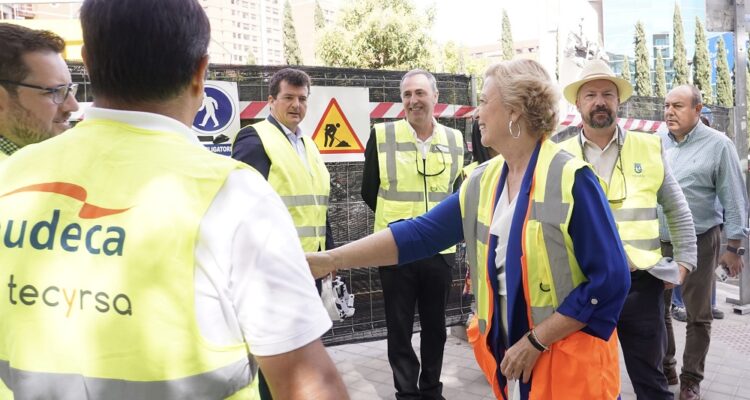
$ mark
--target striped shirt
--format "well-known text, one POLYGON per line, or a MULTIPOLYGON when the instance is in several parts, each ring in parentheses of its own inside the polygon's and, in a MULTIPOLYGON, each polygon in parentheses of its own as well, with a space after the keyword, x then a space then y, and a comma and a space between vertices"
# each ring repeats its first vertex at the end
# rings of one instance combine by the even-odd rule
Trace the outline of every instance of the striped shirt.
MULTIPOLYGON (((686 198, 693 216, 696 235, 704 233, 715 226, 725 222, 725 232, 728 239, 742 239, 748 235, 748 198, 736 149, 732 141, 723 133, 709 127, 699 121, 690 133, 679 143, 672 133, 661 134, 667 160, 686 198)), ((666 229, 666 218, 660 213, 660 235, 662 240, 669 240, 669 235, 666 229)))

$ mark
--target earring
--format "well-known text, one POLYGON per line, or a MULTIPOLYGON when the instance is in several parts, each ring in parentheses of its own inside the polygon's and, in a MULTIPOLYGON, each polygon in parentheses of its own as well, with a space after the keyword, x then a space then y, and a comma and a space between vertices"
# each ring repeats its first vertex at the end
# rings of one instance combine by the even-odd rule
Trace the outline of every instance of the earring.
POLYGON ((518 129, 518 133, 516 134, 514 134, 512 128, 513 122, 511 119, 508 126, 511 137, 515 138, 513 139, 517 139, 519 138, 521 134, 521 130, 520 123, 517 123, 518 129))

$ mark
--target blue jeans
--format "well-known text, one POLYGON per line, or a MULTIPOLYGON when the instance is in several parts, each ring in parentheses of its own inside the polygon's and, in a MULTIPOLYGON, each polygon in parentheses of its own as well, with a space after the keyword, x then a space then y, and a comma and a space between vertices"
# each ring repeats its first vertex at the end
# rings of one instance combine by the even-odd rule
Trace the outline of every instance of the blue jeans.
MULTIPOLYGON (((680 286, 674 286, 672 293, 672 304, 677 307, 685 308, 681 293, 680 286)), ((711 303, 712 307, 716 307, 716 283, 714 280, 712 283, 712 294, 711 303)))

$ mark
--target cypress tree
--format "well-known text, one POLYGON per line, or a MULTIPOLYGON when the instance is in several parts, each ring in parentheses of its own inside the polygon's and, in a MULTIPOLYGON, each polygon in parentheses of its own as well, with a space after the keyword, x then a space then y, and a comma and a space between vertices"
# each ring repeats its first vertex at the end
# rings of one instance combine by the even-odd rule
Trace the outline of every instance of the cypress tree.
POLYGON ((718 40, 717 49, 716 72, 717 76, 716 85, 717 103, 722 106, 731 107, 734 105, 733 89, 733 84, 731 78, 727 58, 727 53, 723 37, 720 36, 718 40))
POLYGON ((629 60, 626 54, 623 57, 623 67, 621 77, 622 78, 626 80, 632 84, 632 80, 630 71, 630 67, 629 60))
POLYGON ((513 58, 514 54, 513 42, 511 30, 510 21, 506 10, 503 8, 502 27, 502 36, 501 40, 502 46, 502 55, 504 60, 510 60, 513 58))
POLYGON ((284 52, 287 65, 299 65, 303 64, 299 44, 296 38, 296 32, 292 16, 292 12, 289 0, 286 0, 284 8, 284 24, 283 28, 284 52))
POLYGON ((689 74, 682 20, 679 6, 676 2, 673 17, 673 29, 674 33, 673 42, 674 44, 673 59, 674 74, 673 87, 680 85, 689 83, 689 74))
POLYGON ((634 91, 640 96, 653 96, 653 92, 650 71, 650 66, 645 34, 643 23, 639 21, 636 25, 635 40, 635 84, 634 91))
POLYGON ((704 104, 713 104, 713 92, 711 84, 711 67, 709 59, 709 55, 707 45, 706 33, 700 19, 696 16, 695 45, 695 53, 693 59, 693 83, 701 92, 704 104))
POLYGON ((325 26, 325 19, 323 11, 321 6, 320 5, 319 1, 316 0, 315 4, 314 17, 314 24, 316 31, 318 30, 322 30, 325 26))
POLYGON ((661 98, 665 98, 667 93, 666 76, 664 64, 661 52, 662 51, 658 51, 656 56, 655 77, 655 96, 661 98))

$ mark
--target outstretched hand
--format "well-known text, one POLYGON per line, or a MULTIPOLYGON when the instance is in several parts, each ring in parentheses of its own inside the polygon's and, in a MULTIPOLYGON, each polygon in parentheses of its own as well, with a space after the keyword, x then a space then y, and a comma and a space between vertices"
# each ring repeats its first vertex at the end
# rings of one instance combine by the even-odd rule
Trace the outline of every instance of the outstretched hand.
POLYGON ((334 257, 329 252, 325 251, 323 252, 306 253, 306 258, 313 276, 315 279, 323 277, 335 271, 336 267, 334 261, 334 257))

